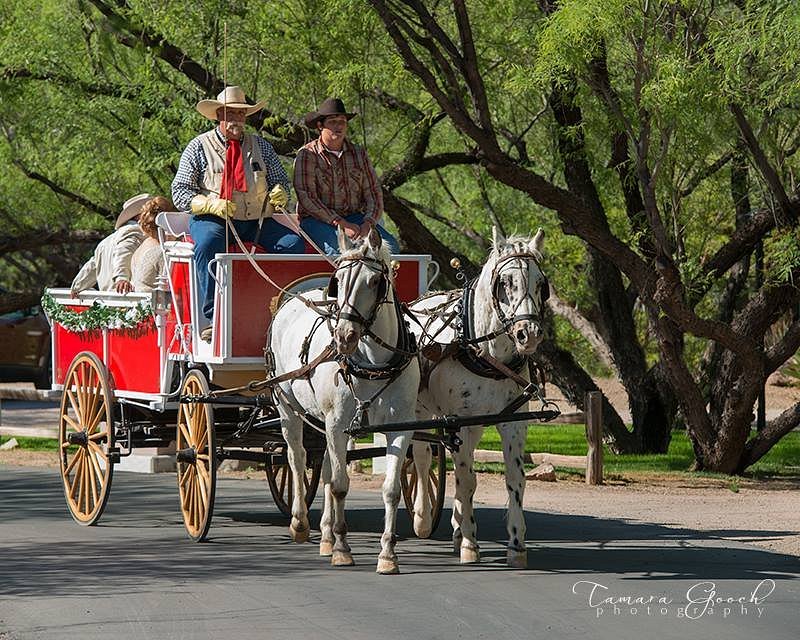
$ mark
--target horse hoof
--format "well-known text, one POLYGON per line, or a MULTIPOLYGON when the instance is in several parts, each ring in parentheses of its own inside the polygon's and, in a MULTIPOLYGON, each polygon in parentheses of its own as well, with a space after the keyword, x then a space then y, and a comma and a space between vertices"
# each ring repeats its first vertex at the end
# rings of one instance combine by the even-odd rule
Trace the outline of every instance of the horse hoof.
POLYGON ((332 552, 331 562, 332 566, 352 566, 355 564, 351 552, 336 551, 332 552))
POLYGON ((453 541, 453 553, 456 555, 460 555, 461 544, 463 540, 463 536, 459 534, 459 535, 454 534, 452 541, 453 541))
POLYGON ((430 537, 432 533, 432 527, 430 521, 426 522, 419 516, 415 515, 414 517, 413 528, 415 533, 418 538, 426 539, 430 537))
POLYGON ((478 548, 466 547, 462 546, 460 550, 460 564, 474 564, 480 562, 480 553, 478 548))
POLYGON ((507 549, 507 565, 509 568, 522 569, 527 569, 527 550, 519 550, 507 549))
POLYGON ((292 539, 295 543, 306 543, 309 539, 309 529, 303 529, 299 530, 292 527, 290 527, 290 535, 292 539))
POLYGON ((399 566, 398 562, 395 560, 379 558, 376 571, 378 574, 385 575, 391 575, 400 573, 399 566))
POLYGON ((324 540, 320 541, 320 551, 319 549, 320 556, 329 557, 333 555, 333 542, 324 540))

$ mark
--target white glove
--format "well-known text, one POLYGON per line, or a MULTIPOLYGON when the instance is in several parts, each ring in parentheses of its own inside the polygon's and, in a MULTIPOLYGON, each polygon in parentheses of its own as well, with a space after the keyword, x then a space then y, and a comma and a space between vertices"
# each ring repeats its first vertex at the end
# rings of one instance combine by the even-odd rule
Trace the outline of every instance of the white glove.
POLYGON ((269 193, 269 203, 276 208, 284 208, 288 203, 288 196, 285 190, 281 184, 276 184, 269 193))
POLYGON ((210 198, 204 195, 197 195, 191 200, 190 207, 193 214, 211 214, 222 218, 231 217, 236 213, 236 205, 232 201, 216 198, 210 198))

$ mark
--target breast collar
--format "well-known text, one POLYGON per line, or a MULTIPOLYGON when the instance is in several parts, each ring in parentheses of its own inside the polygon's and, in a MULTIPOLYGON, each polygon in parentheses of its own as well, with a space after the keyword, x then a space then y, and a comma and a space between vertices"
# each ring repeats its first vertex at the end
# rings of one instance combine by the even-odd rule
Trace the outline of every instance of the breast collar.
MULTIPOLYGON (((463 366, 473 373, 479 376, 496 380, 507 379, 506 375, 498 370, 480 356, 476 345, 485 340, 475 336, 473 307, 474 303, 474 286, 477 278, 465 284, 460 302, 461 310, 459 322, 456 328, 459 348, 455 356, 463 366)), ((510 369, 517 373, 521 372, 528 361, 528 357, 515 352, 511 360, 503 363, 510 369)), ((486 336, 486 341, 491 338, 486 336)))

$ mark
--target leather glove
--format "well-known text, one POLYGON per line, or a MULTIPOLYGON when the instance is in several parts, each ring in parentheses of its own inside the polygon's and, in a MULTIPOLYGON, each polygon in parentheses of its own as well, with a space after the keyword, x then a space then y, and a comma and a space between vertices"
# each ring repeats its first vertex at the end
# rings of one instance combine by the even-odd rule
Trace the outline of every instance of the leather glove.
POLYGON ((236 205, 232 201, 216 198, 210 198, 202 194, 196 196, 191 200, 190 207, 193 214, 211 214, 222 218, 231 217, 236 213, 236 205))
POLYGON ((288 203, 288 196, 285 190, 281 184, 276 184, 269 193, 269 203, 276 208, 285 208, 288 203))

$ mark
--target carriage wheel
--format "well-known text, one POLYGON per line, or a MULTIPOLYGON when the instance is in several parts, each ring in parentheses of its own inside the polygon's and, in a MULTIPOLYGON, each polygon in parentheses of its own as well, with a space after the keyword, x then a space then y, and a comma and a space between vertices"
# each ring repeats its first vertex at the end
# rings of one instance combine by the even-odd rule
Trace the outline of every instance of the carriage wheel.
POLYGON ((106 367, 94 353, 82 352, 74 358, 65 377, 60 408, 59 437, 59 450, 60 468, 67 505, 74 520, 83 525, 92 525, 99 519, 106 505, 112 480, 114 463, 111 453, 114 446, 114 431, 112 417, 114 398, 106 367))
MULTIPOLYGON (((190 538, 197 542, 203 541, 208 533, 213 513, 216 481, 216 453, 213 408, 210 404, 180 402, 177 421, 176 455, 177 476, 181 510, 186 530, 190 538)), ((183 383, 181 395, 205 395, 209 393, 208 383, 203 373, 197 370, 192 370, 187 375, 183 383)))
MULTIPOLYGON (((447 469, 446 464, 446 452, 443 445, 431 443, 432 451, 431 466, 428 473, 428 489, 431 501, 431 535, 438 527, 443 509, 446 484, 447 469)), ((418 477, 417 469, 413 459, 413 455, 409 454, 404 461, 400 477, 402 491, 407 511, 414 515, 414 505, 418 487, 417 481, 418 477)))
MULTIPOLYGON (((290 466, 287 462, 280 464, 271 464, 267 462, 265 469, 270 492, 276 505, 281 513, 290 518, 292 514, 291 507, 294 498, 293 479, 290 466)), ((316 495, 320 481, 323 459, 322 455, 311 458, 307 456, 307 467, 304 475, 305 491, 305 502, 309 509, 316 495)))

